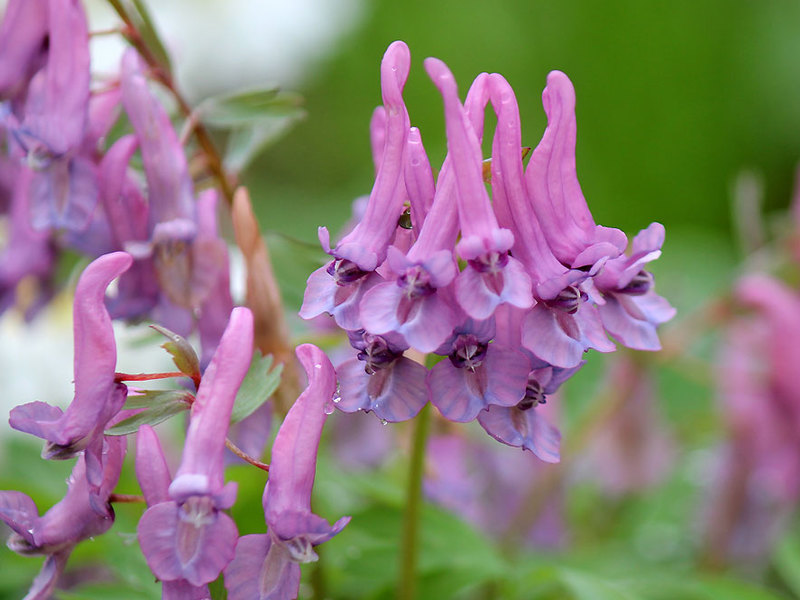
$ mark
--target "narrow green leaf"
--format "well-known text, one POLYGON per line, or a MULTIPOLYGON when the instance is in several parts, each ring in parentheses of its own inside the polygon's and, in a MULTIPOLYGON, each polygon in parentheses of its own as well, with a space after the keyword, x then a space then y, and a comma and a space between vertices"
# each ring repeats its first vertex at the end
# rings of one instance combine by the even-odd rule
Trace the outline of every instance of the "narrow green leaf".
POLYGON ((210 126, 221 128, 248 127, 261 120, 279 117, 295 117, 303 113, 302 106, 302 96, 292 92, 282 91, 275 88, 264 88, 235 91, 231 93, 211 97, 205 100, 195 109, 203 122, 210 126))
POLYGON ((563 569, 559 578, 575 600, 634 600, 642 597, 624 588, 616 582, 606 580, 595 575, 571 569, 563 569))
POLYGON ((776 570, 785 584, 796 596, 800 598, 800 541, 794 537, 787 536, 781 541, 776 550, 773 561, 776 570))
POLYGON ((153 324, 149 326, 170 340, 162 345, 165 350, 172 355, 173 360, 179 371, 196 380, 200 378, 200 371, 199 360, 196 353, 186 339, 179 335, 161 326, 153 324))
POLYGON ((190 408, 189 404, 182 400, 174 400, 148 408, 137 414, 124 420, 105 431, 105 435, 126 435, 137 432, 141 425, 155 425, 168 419, 173 416, 190 408))
POLYGON ((278 365, 271 370, 273 359, 271 355, 263 357, 257 349, 253 356, 249 370, 237 394, 232 413, 231 422, 236 423, 247 417, 267 401, 279 386, 282 369, 282 365, 278 365))
POLYGON ((153 55, 167 74, 171 75, 172 68, 168 53, 156 29, 153 21, 146 6, 142 0, 130 0, 125 3, 128 14, 135 22, 136 27, 145 45, 149 48, 153 55))
POLYGON ((126 400, 124 407, 126 409, 134 409, 149 408, 175 402, 180 401, 190 404, 191 393, 183 390, 147 390, 134 395, 130 395, 126 400))

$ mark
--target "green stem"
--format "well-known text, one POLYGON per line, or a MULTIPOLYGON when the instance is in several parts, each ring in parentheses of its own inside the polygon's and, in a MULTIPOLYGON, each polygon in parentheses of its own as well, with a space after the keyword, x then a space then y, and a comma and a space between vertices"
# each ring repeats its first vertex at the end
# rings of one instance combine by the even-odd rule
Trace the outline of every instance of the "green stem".
POLYGON ((408 477, 406 502, 400 551, 400 566, 398 588, 398 600, 413 600, 416 596, 417 541, 419 525, 420 509, 422 501, 422 481, 424 470, 424 462, 427 436, 430 423, 430 406, 426 405, 414 421, 414 429, 408 477))

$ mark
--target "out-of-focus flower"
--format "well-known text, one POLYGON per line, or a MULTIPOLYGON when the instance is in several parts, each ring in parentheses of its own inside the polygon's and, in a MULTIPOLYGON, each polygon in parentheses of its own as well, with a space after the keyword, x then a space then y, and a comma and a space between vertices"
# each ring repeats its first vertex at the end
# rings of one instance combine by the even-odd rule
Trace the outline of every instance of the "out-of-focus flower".
POLYGON ((225 439, 236 394, 248 370, 252 355, 253 319, 249 309, 238 307, 232 311, 229 324, 209 365, 205 371, 193 405, 181 464, 168 490, 168 499, 151 505, 141 518, 137 530, 139 542, 150 569, 162 581, 184 580, 193 586, 201 586, 214 580, 233 557, 237 536, 236 524, 223 510, 232 507, 236 497, 236 483, 224 484, 224 459, 225 439))
POLYGON ((751 314, 733 322, 728 328, 719 360, 718 389, 729 436, 710 501, 706 540, 707 560, 716 566, 731 560, 752 563, 767 555, 767 550, 795 508, 800 492, 800 382, 797 369, 800 359, 800 349, 796 342, 800 333, 800 296, 784 284, 766 275, 750 275, 740 281, 736 289, 736 297, 743 305, 752 309, 751 314))
POLYGON ((297 347, 297 355, 308 376, 309 384, 289 411, 277 435, 272 449, 269 480, 265 488, 263 502, 268 533, 243 536, 238 542, 235 557, 225 570, 225 584, 231 600, 277 600, 297 597, 300 577, 300 564, 317 560, 313 547, 327 541, 340 532, 351 518, 343 517, 332 526, 324 519, 310 512, 311 494, 315 475, 317 452, 323 426, 327 418, 326 405, 331 402, 336 387, 335 372, 330 362, 323 352, 310 343, 297 347))

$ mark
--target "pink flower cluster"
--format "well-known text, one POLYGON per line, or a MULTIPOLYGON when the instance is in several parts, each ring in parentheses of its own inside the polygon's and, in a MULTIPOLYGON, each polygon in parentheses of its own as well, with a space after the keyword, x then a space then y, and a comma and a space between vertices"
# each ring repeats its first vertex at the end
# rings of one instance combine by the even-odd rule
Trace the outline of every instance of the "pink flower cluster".
POLYGON ((410 53, 401 41, 390 45, 381 65, 383 105, 373 115, 371 130, 378 174, 360 221, 332 248, 327 230, 320 227, 319 239, 332 261, 310 275, 300 315, 309 319, 328 312, 345 331, 357 356, 338 365, 340 411, 370 410, 386 422, 412 419, 430 399, 444 417, 461 423, 477 419, 490 435, 506 444, 524 447, 550 463, 559 460, 559 434, 533 409, 581 367, 586 350, 613 351, 615 346, 606 334, 632 349, 659 350, 657 326, 674 316, 674 309, 653 290, 653 277, 645 266, 660 255, 665 228, 655 222, 635 236, 629 252, 625 233, 595 224, 577 181, 575 161, 576 126, 574 89, 567 76, 556 70, 549 75, 542 99, 549 124, 525 168, 517 98, 501 74, 479 74, 462 105, 454 78, 444 63, 429 57, 424 66, 444 101, 448 153, 435 179, 418 129, 412 126, 401 94, 410 70, 410 53), (490 104, 497 117, 490 164, 483 159, 484 111, 490 104), (408 356, 411 349, 444 357, 429 370, 408 356))

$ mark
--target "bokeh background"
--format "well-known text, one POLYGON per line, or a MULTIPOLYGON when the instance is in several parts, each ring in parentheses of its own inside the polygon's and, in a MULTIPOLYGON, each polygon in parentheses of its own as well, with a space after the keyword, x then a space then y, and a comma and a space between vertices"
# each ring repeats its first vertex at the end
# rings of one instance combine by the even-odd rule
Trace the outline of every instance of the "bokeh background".
MULTIPOLYGON (((757 219, 733 201, 762 199, 765 238, 786 226, 800 151, 800 3, 796 0, 593 1, 487 0, 300 0, 293 2, 242 0, 152 0, 149 4, 173 57, 180 80, 194 102, 229 89, 274 83, 303 95, 305 115, 242 174, 273 253, 288 312, 298 310, 306 276, 323 259, 315 244, 319 224, 335 231, 348 219, 352 199, 369 192, 374 177, 368 138, 369 115, 380 101, 379 62, 387 45, 398 38, 409 43, 413 65, 405 96, 413 124, 419 127, 433 165, 442 164, 445 142, 441 99, 422 68, 423 58, 434 55, 448 63, 464 91, 481 71, 501 72, 515 88, 522 113, 523 143, 535 147, 546 125, 540 96, 550 69, 566 71, 576 87, 578 128, 577 173, 596 222, 633 233, 657 220, 667 227, 664 255, 654 267, 659 291, 680 310, 674 327, 729 289, 758 235, 743 235, 757 219)), ((724 439, 712 379, 714 333, 687 344, 686 355, 666 362, 651 358, 658 409, 677 451, 660 485, 630 496, 610 498, 573 472, 566 514, 573 544, 567 555, 489 550, 487 539, 429 507, 424 523, 430 532, 423 542, 424 598, 744 598, 759 599, 800 597, 800 545, 782 541, 777 557, 765 556, 756 567, 706 575, 696 567, 699 530, 712 476, 714 451, 724 439), (698 583, 689 593, 666 584, 682 577, 698 583)), ((323 515, 355 514, 350 528, 323 548, 335 597, 391 597, 395 559, 390 538, 400 526, 403 463, 390 464, 379 476, 343 475, 333 454, 322 459, 318 484, 323 515)), ((33 399, 69 402, 71 372, 69 306, 62 302, 28 330, 8 315, 0 326, 0 394, 5 408, 33 399)), ((44 508, 61 494, 47 485, 54 471, 30 454, 30 445, 3 425, 0 486, 37 494, 44 508)), ((608 389, 608 359, 595 355, 564 392, 562 430, 566 438, 583 425, 599 392, 608 389)), ((147 598, 157 588, 138 589, 149 576, 136 556, 111 544, 82 551, 86 564, 101 556, 126 564, 130 575, 118 597, 147 598)), ((0 598, 17 598, 39 567, 4 550, 0 554, 0 598)), ((252 509, 251 531, 259 531, 259 482, 248 482, 244 469, 233 474, 254 501, 237 506, 239 519, 252 509)), ((96 42, 95 61, 112 71, 118 50, 111 41, 96 42)), ((122 506, 118 537, 130 540, 138 512, 122 506)), ((112 20, 102 1, 89 2, 97 28, 112 20)), ((90 595, 74 591, 63 598, 105 598, 107 587, 90 595)), ((108 580, 126 569, 108 566, 108 580)))

